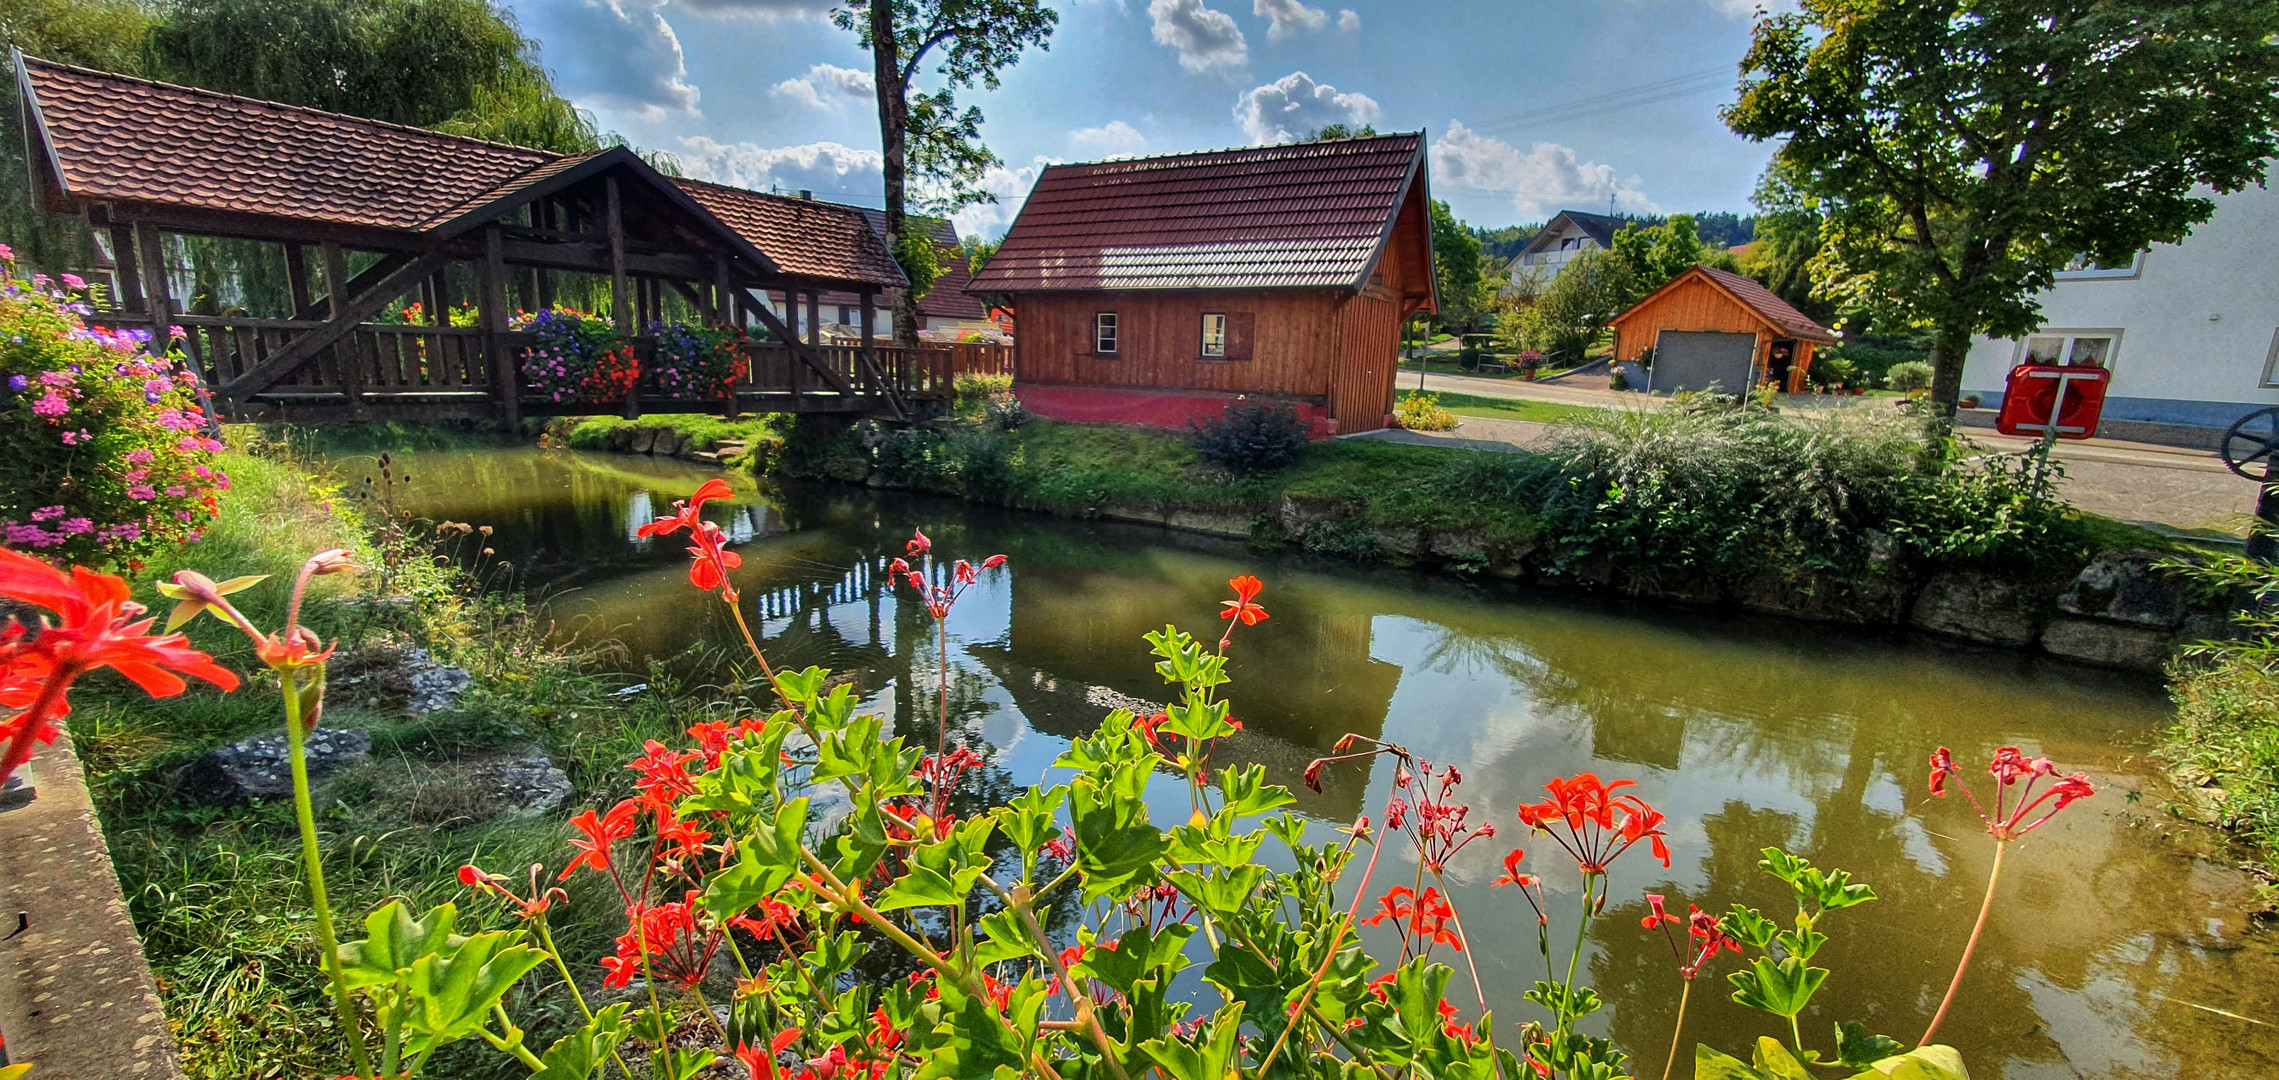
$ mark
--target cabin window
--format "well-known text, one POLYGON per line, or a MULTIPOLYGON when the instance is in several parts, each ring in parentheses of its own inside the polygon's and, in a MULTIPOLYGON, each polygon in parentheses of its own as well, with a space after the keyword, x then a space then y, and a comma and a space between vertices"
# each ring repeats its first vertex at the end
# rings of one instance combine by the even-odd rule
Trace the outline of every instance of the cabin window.
POLYGON ((1094 316, 1093 324, 1094 354, 1112 355, 1117 352, 1117 315, 1112 312, 1101 312, 1094 316))
POLYGON ((2019 362, 2025 364, 2111 367, 2118 335, 2115 331, 2077 332, 2060 331, 2031 336, 2026 340, 2019 362))
POLYGON ((1227 316, 1222 313, 1207 313, 1202 315, 1201 332, 1201 355, 1206 358, 1222 359, 1227 357, 1227 316))

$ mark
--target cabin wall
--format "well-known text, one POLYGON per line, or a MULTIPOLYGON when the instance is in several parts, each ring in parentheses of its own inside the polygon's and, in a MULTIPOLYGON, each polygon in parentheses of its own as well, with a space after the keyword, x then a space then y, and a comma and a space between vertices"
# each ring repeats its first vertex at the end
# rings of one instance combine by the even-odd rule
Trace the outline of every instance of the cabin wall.
POLYGON ((1330 380, 1329 405, 1340 435, 1384 428, 1386 415, 1392 411, 1398 367, 1400 300, 1390 289, 1375 281, 1360 294, 1346 298, 1336 311, 1330 380))
POLYGON ((1024 383, 1270 394, 1320 400, 1329 398, 1333 323, 1341 294, 1327 291, 1253 291, 1108 292, 1072 294, 1026 294, 1017 298, 1016 370, 1024 383), (1201 355, 1201 326, 1204 313, 1252 316, 1251 359, 1204 359, 1201 355), (1114 355, 1095 355, 1092 337, 1094 316, 1104 311, 1117 314, 1118 346, 1114 355))
MULTIPOLYGON (((1616 325, 1615 359, 1622 362, 1636 361, 1644 350, 1654 345, 1661 330, 1730 332, 1769 335, 1771 328, 1758 316, 1697 275, 1674 286, 1647 305, 1631 313, 1616 325)), ((1760 336, 1759 353, 1769 341, 1769 336, 1760 336)))

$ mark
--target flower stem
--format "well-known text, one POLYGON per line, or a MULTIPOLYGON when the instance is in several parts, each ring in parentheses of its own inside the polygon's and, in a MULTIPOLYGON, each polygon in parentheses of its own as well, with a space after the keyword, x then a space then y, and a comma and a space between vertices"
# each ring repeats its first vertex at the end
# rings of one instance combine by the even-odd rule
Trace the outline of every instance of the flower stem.
MULTIPOLYGON (((332 984, 337 1014, 359 1075, 370 1075, 370 1064, 338 953, 338 944, 325 887, 304 748, 300 668, 287 666, 280 672, 296 817, 302 841, 304 865, 308 878, 323 963, 332 984)), ((324 677, 323 665, 315 665, 313 685, 321 690, 324 677)))
POLYGON ((1917 1045, 1929 1044, 1957 994, 1990 912, 2008 843, 1998 839, 1995 857, 1989 875, 1986 894, 1954 976, 1937 1011, 1917 1045))
POLYGON ((1663 1080, 1669 1080, 1680 1050, 1684 1020, 1693 979, 1688 978, 1683 981, 1681 995, 1681 999, 1673 1032, 1671 1047, 1665 1067, 1663 1080))

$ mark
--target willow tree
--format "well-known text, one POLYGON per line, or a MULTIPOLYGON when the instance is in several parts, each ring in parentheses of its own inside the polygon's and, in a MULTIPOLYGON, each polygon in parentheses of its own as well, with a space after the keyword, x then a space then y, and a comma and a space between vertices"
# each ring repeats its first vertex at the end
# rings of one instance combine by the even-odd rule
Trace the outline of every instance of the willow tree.
POLYGON ((2265 0, 1801 0, 1799 13, 1759 17, 1744 61, 1739 101, 1723 110, 1726 123, 1743 137, 1781 141, 1775 160, 1821 218, 1825 250, 1814 266, 1823 293, 1840 302, 1930 329, 1935 342, 1932 399, 1949 418, 1958 402, 1964 359, 1975 334, 2014 338, 2038 328, 2040 294, 2075 259, 2123 263, 2154 242, 2176 242, 2215 211, 2201 187, 2227 193, 2263 181, 2279 113, 2279 5, 2265 0))
POLYGON ((1059 15, 1036 0, 856 0, 832 13, 838 27, 856 32, 872 54, 881 139, 887 242, 912 280, 895 305, 895 338, 900 345, 917 343, 918 301, 940 270, 929 232, 907 228, 909 185, 913 176, 922 184, 924 210, 942 215, 995 197, 977 186, 988 169, 1000 161, 980 140, 981 111, 975 106, 959 109, 954 92, 977 85, 994 91, 1000 84, 1000 72, 1016 63, 1028 46, 1047 48, 1059 15), (944 85, 930 94, 913 88, 931 58, 944 85))

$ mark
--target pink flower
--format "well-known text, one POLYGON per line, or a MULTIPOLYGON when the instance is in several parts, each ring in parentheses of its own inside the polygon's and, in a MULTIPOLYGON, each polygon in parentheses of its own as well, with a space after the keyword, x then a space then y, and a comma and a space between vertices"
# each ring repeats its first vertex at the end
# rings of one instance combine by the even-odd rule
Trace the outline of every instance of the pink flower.
POLYGON ((66 273, 61 275, 61 280, 66 287, 75 290, 84 289, 86 285, 85 280, 74 274, 66 273))

